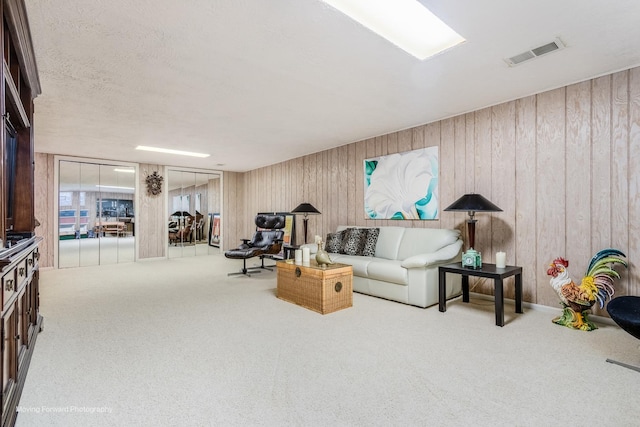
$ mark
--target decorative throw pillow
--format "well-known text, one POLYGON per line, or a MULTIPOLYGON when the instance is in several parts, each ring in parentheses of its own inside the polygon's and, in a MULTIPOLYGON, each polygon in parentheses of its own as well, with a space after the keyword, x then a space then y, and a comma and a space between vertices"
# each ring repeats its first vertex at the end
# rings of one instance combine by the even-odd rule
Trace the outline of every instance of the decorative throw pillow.
POLYGON ((379 228, 368 228, 366 233, 362 251, 362 256, 368 256, 373 257, 375 254, 376 245, 380 230, 379 228))
POLYGON ((340 253, 348 255, 361 255, 364 242, 363 236, 366 236, 366 229, 348 228, 342 240, 342 243, 340 253))
POLYGON ((334 233, 328 233, 326 239, 325 247, 325 251, 332 253, 339 253, 341 248, 343 237, 344 231, 334 233))

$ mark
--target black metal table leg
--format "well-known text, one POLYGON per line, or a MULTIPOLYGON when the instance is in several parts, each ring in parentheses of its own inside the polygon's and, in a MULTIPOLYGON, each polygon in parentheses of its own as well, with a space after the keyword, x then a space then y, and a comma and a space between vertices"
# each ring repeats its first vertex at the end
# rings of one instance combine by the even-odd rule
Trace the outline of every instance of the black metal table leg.
POLYGON ((495 291, 495 309, 496 325, 500 326, 504 326, 504 310, 503 287, 503 280, 499 278, 494 279, 495 291))
POLYGON ((522 306, 522 275, 520 274, 516 274, 515 277, 515 312, 518 313, 523 313, 522 306))
POLYGON ((469 299, 469 276, 465 275, 462 275, 462 282, 463 302, 469 303, 467 302, 471 301, 469 299))
POLYGON ((446 310, 446 274, 443 270, 439 270, 439 311, 441 312, 445 312, 446 310))

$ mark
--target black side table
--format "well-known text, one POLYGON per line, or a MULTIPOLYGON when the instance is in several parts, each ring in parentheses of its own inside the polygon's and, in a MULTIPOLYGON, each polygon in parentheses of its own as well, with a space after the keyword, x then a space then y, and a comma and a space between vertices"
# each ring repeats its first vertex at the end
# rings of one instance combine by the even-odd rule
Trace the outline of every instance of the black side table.
POLYGON ((284 255, 284 259, 293 259, 295 250, 299 249, 301 247, 297 245, 289 245, 285 244, 283 245, 284 255))
POLYGON ((515 313, 522 313, 522 267, 514 266, 507 266, 504 268, 497 268, 495 264, 483 264, 480 269, 473 269, 464 267, 458 262, 439 267, 439 312, 446 312, 446 273, 462 274, 462 280, 463 302, 469 303, 469 276, 490 278, 494 280, 495 294, 495 313, 497 326, 504 326, 504 309, 503 286, 503 280, 508 277, 515 276, 515 313))

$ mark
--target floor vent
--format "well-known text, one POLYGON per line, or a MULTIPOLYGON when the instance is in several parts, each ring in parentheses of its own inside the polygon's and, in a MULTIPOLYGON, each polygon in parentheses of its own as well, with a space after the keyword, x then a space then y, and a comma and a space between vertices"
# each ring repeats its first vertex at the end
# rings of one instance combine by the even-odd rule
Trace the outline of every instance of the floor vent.
POLYGON ((510 66, 514 66, 518 65, 522 63, 547 54, 555 51, 563 49, 565 46, 563 42, 559 39, 557 37, 554 41, 521 53, 509 58, 504 59, 506 63, 510 66))

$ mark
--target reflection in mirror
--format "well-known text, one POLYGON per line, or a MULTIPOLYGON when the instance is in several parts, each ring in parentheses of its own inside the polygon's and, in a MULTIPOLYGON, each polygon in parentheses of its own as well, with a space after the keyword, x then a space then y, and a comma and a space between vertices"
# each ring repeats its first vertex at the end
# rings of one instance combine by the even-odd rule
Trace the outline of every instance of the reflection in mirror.
POLYGON ((80 240, 76 238, 76 231, 79 231, 79 198, 80 196, 77 187, 80 182, 80 164, 74 162, 60 161, 59 168, 59 186, 58 231, 59 237, 58 260, 58 264, 60 268, 78 267, 80 260, 80 240))
POLYGON ((80 237, 78 241, 80 245, 80 266, 100 265, 100 253, 98 241, 96 239, 93 230, 96 217, 96 198, 99 197, 100 171, 100 165, 88 163, 78 163, 80 170, 79 193, 79 207, 80 237))
POLYGON ((59 164, 59 204, 60 208, 58 264, 59 268, 130 262, 135 260, 134 226, 135 222, 134 210, 135 202, 135 168, 130 166, 120 166, 61 160, 59 164))
POLYGON ((122 223, 122 231, 118 237, 118 262, 133 262, 135 259, 135 246, 134 242, 135 232, 135 214, 134 210, 135 172, 135 168, 125 168, 122 167, 113 169, 117 174, 117 186, 122 187, 122 192, 119 196, 118 201, 118 221, 122 223))
POLYGON ((210 232, 213 222, 213 213, 218 213, 220 204, 219 200, 220 194, 219 175, 215 174, 174 170, 168 170, 168 228, 169 238, 168 257, 171 258, 219 253, 219 248, 211 245, 210 232))
POLYGON ((197 214, 195 210, 195 184, 196 174, 193 172, 186 172, 182 171, 182 195, 183 207, 189 215, 185 214, 185 220, 186 228, 181 236, 183 249, 182 256, 187 257, 195 256, 195 230, 197 218, 197 214))

